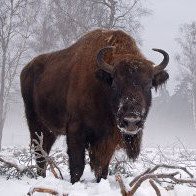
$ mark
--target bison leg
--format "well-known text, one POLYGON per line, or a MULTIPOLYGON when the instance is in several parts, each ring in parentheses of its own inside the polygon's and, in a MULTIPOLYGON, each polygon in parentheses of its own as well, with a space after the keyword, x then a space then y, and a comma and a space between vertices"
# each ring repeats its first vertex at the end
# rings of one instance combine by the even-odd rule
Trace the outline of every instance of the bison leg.
MULTIPOLYGON (((43 136, 43 145, 42 147, 44 151, 45 151, 48 155, 50 151, 52 146, 54 143, 56 139, 56 138, 53 134, 48 131, 41 131, 43 132, 37 131, 37 134, 40 136, 42 132, 43 136)), ((39 167, 37 171, 38 175, 43 176, 41 177, 45 177, 46 175, 46 161, 44 157, 42 157, 41 153, 39 150, 34 153, 36 153, 35 157, 36 155, 36 162, 38 166, 39 167)), ((34 131, 33 133, 31 133, 32 144, 34 143, 33 141, 34 139, 38 141, 39 143, 39 139, 38 139, 36 134, 35 133, 34 131)))
POLYGON ((71 182, 72 184, 80 180, 81 177, 83 173, 85 164, 84 157, 85 159, 85 140, 86 140, 84 132, 82 132, 81 128, 78 123, 72 123, 71 126, 69 126, 67 134, 67 144, 68 148, 67 152, 69 157, 69 165, 71 178, 71 182))
MULTIPOLYGON (((39 139, 36 134, 36 133, 40 136, 42 131, 43 135, 43 149, 49 154, 51 148, 56 139, 56 137, 51 133, 47 129, 42 123, 38 121, 33 109, 28 107, 27 108, 27 104, 25 108, 27 120, 30 132, 31 140, 31 145, 35 144, 34 143, 33 140, 37 140, 39 143, 39 139)), ((36 156, 36 162, 37 164, 40 169, 37 170, 38 175, 45 177, 46 175, 46 162, 44 158, 37 155, 36 156)), ((41 154, 41 152, 39 151, 34 152, 37 154, 41 154)))
POLYGON ((101 178, 106 179, 108 174, 108 169, 111 158, 115 150, 115 146, 111 145, 107 145, 107 142, 103 141, 105 142, 100 142, 99 144, 95 145, 90 145, 90 152, 89 150, 90 161, 91 169, 94 170, 95 174, 95 175, 97 182, 100 182, 101 178))
MULTIPOLYGON (((41 124, 36 121, 32 121, 32 117, 31 120, 31 122, 29 118, 27 118, 28 123, 30 131, 31 143, 31 145, 36 145, 34 142, 34 140, 38 140, 36 141, 40 142, 38 136, 37 138, 36 132, 40 137, 42 132, 43 136, 43 147, 42 145, 43 150, 49 154, 50 150, 56 139, 56 137, 51 133, 43 126, 41 126, 41 124)), ((36 163, 37 164, 39 168, 37 170, 38 175, 44 177, 46 176, 46 163, 45 158, 40 156, 41 154, 42 153, 38 150, 39 151, 35 151, 35 155, 36 163)))
MULTIPOLYGON (((33 99, 34 79, 34 71, 29 64, 26 68, 24 68, 21 74, 21 91, 24 102, 26 116, 31 138, 31 144, 32 146, 33 142, 34 139, 39 141, 35 133, 37 132, 39 136, 40 134, 41 136, 41 131, 43 134, 43 148, 48 154, 53 144, 56 139, 56 137, 51 133, 49 131, 40 121, 35 111, 35 107, 33 99)), ((45 160, 43 157, 39 159, 37 155, 36 160, 37 164, 40 168, 40 170, 38 170, 38 174, 42 176, 45 176, 46 171, 46 165, 45 160)), ((40 153, 39 151, 36 153, 40 153)))

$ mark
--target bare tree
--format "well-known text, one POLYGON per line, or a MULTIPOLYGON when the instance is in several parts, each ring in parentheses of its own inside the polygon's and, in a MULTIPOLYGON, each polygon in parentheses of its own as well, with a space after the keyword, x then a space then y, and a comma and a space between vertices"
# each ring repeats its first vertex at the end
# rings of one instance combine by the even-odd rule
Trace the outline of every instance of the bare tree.
POLYGON ((23 55, 26 50, 26 43, 29 36, 29 32, 30 22, 26 16, 28 12, 27 7, 28 0, 0 0, 0 57, 1 55, 0 64, 0 147, 1 149, 2 134, 5 121, 6 117, 8 103, 10 95, 13 91, 13 86, 16 74, 22 59, 23 55))
POLYGON ((195 131, 196 129, 196 22, 192 22, 191 24, 185 24, 180 27, 180 37, 176 39, 176 40, 179 45, 181 50, 179 54, 176 55, 176 60, 180 66, 181 70, 181 76, 182 80, 180 81, 187 83, 190 93, 190 98, 192 105, 192 112, 194 123, 195 131))
POLYGON ((117 1, 113 0, 77 0, 73 1, 69 0, 65 1, 61 0, 53 0, 49 5, 53 7, 51 12, 55 20, 54 25, 58 31, 61 38, 64 44, 64 46, 68 46, 80 36, 85 33, 91 30, 96 28, 115 29, 122 29, 126 31, 136 38, 139 38, 139 32, 142 27, 141 22, 141 18, 150 14, 150 10, 143 6, 143 0, 129 0, 131 1, 121 0, 117 1))
POLYGON ((72 42, 76 40, 83 34, 87 32, 91 29, 93 21, 92 14, 91 15, 92 10, 90 8, 90 3, 89 1, 81 0, 77 0, 73 1, 69 0, 67 1, 59 0, 55 0, 50 3, 50 4, 52 12, 54 19, 54 26, 58 32, 60 40, 60 44, 59 42, 60 47, 65 47, 69 46, 72 42))
POLYGON ((35 6, 36 10, 36 15, 35 19, 36 21, 32 26, 31 24, 32 34, 31 38, 29 41, 29 47, 33 53, 34 54, 30 56, 33 56, 42 53, 54 50, 58 48, 58 43, 59 37, 56 29, 54 25, 55 21, 53 20, 55 19, 51 13, 52 13, 52 10, 50 10, 54 7, 50 5, 51 2, 47 0, 43 0, 41 1, 39 0, 35 6))
POLYGON ((13 88, 19 66, 23 62, 24 55, 28 55, 26 59, 37 54, 69 46, 83 34, 95 28, 118 29, 122 29, 132 34, 135 38, 142 26, 140 21, 141 17, 148 15, 150 12, 143 4, 143 0, 129 0, 131 1, 121 0, 117 1, 113 0, 51 0, 0 0, 0 81, 0 145, 1 147, 2 133, 6 117, 8 103, 14 90, 13 88), (27 49, 31 48, 31 52, 26 53, 27 49))
POLYGON ((144 1, 142 0, 129 0, 131 1, 121 0, 117 1, 113 0, 95 0, 91 1, 94 2, 93 5, 98 4, 100 5, 99 10, 98 16, 96 18, 98 27, 102 27, 108 29, 122 29, 128 32, 134 36, 134 37, 138 37, 138 33, 139 33, 142 27, 142 25, 140 19, 145 16, 149 15, 152 12, 143 5, 144 1), (100 14, 101 9, 102 13, 100 14))

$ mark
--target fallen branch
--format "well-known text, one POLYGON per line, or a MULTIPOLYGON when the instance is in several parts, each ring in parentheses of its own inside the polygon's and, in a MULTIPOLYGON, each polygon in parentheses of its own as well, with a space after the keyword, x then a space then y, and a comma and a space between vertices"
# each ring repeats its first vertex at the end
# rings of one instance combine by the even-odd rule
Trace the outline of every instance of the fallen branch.
POLYGON ((20 171, 20 173, 24 171, 25 168, 26 170, 26 166, 19 166, 18 164, 14 163, 15 161, 14 160, 10 161, 11 160, 5 160, 5 158, 0 157, 0 161, 4 163, 7 167, 11 168, 11 167, 15 168, 19 173, 20 171))
POLYGON ((148 172, 152 169, 149 168, 141 174, 137 176, 133 179, 129 185, 131 187, 135 184, 136 180, 137 182, 139 178, 148 173, 150 173, 148 172))
POLYGON ((157 195, 157 196, 161 196, 160 190, 159 189, 155 183, 151 178, 149 181, 149 182, 155 191, 157 195))
MULTIPOLYGON (((52 195, 59 195, 61 194, 60 193, 54 190, 46 188, 42 188, 36 187, 32 189, 30 189, 30 190, 27 194, 27 195, 32 196, 34 192, 47 193, 51 194, 52 195)), ((69 195, 64 193, 60 195, 64 196, 68 196, 69 195)))
POLYGON ((175 173, 171 173, 167 174, 166 173, 158 174, 146 174, 140 177, 138 181, 134 184, 131 190, 131 191, 128 192, 128 196, 133 196, 134 194, 144 181, 148 179, 152 179, 163 178, 170 178, 170 179, 174 178, 175 175, 179 174, 179 172, 173 172, 175 173))
POLYGON ((149 181, 151 185, 155 191, 157 195, 157 196, 161 196, 160 190, 159 189, 155 183, 154 181, 155 181, 159 183, 162 182, 157 179, 163 179, 163 180, 168 179, 172 180, 170 181, 172 182, 164 181, 173 186, 177 184, 185 184, 183 183, 190 184, 192 187, 194 183, 195 185, 196 183, 196 179, 186 179, 176 178, 175 176, 178 174, 180 174, 180 172, 168 173, 159 173, 155 174, 152 172, 155 172, 158 168, 177 169, 183 170, 185 172, 189 175, 189 177, 193 178, 193 175, 184 167, 178 166, 174 166, 163 164, 158 164, 151 169, 150 167, 141 174, 135 177, 130 183, 131 190, 127 192, 126 192, 124 184, 120 175, 119 174, 116 176, 116 180, 119 184, 121 189, 121 192, 123 196, 133 196, 137 190, 145 180, 149 179, 149 181))
POLYGON ((120 174, 117 174, 115 177, 117 182, 118 182, 120 187, 122 196, 128 196, 126 191, 124 183, 120 174))
POLYGON ((19 173, 22 177, 22 175, 28 172, 31 173, 32 176, 35 177, 37 176, 35 172, 32 170, 37 168, 37 166, 33 165, 28 166, 22 165, 17 164, 14 159, 10 158, 9 159, 9 160, 5 158, 7 157, 0 157, 0 163, 1 161, 4 165, 5 164, 6 167, 10 168, 14 168, 18 174, 19 173))
POLYGON ((185 172, 192 178, 194 177, 193 174, 190 173, 186 168, 187 167, 175 166, 163 164, 159 164, 157 165, 148 172, 151 173, 152 173, 157 170, 157 169, 163 167, 161 168, 174 169, 179 169, 184 171, 185 172))
POLYGON ((57 169, 60 175, 60 178, 63 179, 63 176, 58 166, 54 162, 51 158, 45 151, 43 148, 43 134, 41 131, 41 135, 38 135, 37 131, 35 134, 37 135, 39 141, 38 141, 34 139, 33 141, 35 145, 33 146, 34 152, 39 151, 40 151, 40 155, 39 153, 35 153, 37 157, 38 156, 43 157, 50 167, 52 172, 56 179, 57 177, 59 180, 59 178, 55 170, 55 168, 57 169))

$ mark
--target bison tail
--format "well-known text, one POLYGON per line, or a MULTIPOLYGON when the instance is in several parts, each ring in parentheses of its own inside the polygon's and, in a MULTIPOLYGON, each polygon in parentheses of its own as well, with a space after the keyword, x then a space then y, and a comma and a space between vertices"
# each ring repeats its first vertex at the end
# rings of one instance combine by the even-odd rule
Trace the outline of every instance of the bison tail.
POLYGON ((25 112, 27 120, 27 121, 29 128, 35 126, 34 124, 36 121, 36 115, 34 109, 33 97, 34 79, 34 74, 32 66, 31 68, 31 63, 29 63, 22 71, 20 77, 21 88, 21 92, 24 102, 25 112))

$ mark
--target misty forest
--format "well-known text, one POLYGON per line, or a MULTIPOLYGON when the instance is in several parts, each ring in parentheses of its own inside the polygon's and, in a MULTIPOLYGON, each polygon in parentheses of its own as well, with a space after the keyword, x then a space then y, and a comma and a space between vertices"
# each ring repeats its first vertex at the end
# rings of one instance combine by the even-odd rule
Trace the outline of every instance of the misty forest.
MULTIPOLYGON (((140 0, 8 0, 0 0, 0 184, 0 195, 16 196, 27 195, 68 195, 72 196, 101 195, 145 196, 162 195, 192 196, 196 195, 196 67, 196 16, 183 21, 175 21, 175 33, 170 30, 169 25, 173 23, 166 17, 158 36, 148 29, 155 29, 149 21, 155 18, 158 23, 161 13, 157 16, 158 9, 165 9, 153 5, 154 1, 140 0), (133 160, 129 159, 123 149, 117 147, 109 165, 107 179, 103 179, 97 184, 92 168, 90 152, 85 151, 85 169, 80 181, 75 183, 70 183, 70 169, 71 165, 67 151, 66 136, 59 137, 48 156, 43 146, 44 135, 38 135, 34 145, 30 145, 30 136, 25 113, 24 103, 21 95, 20 76, 22 69, 36 56, 70 47, 80 38, 95 29, 114 30, 121 30, 136 40, 137 47, 150 59, 158 64, 162 60, 158 59, 159 55, 150 49, 154 48, 161 48, 168 52, 170 60, 166 70, 169 75, 168 81, 158 88, 152 88, 152 104, 144 126, 141 151, 138 157, 133 160), (38 155, 41 161, 45 160, 47 169, 45 178, 41 177, 37 171, 39 167, 35 160, 38 155), (172 34, 171 45, 159 44, 158 39, 167 44, 167 34, 172 34), (152 47, 147 41, 155 39, 152 47)), ((169 6, 169 1, 161 2, 160 5, 169 6)), ((185 15, 189 13, 190 4, 186 9, 185 15)), ((193 0, 188 0, 189 4, 193 0)))

